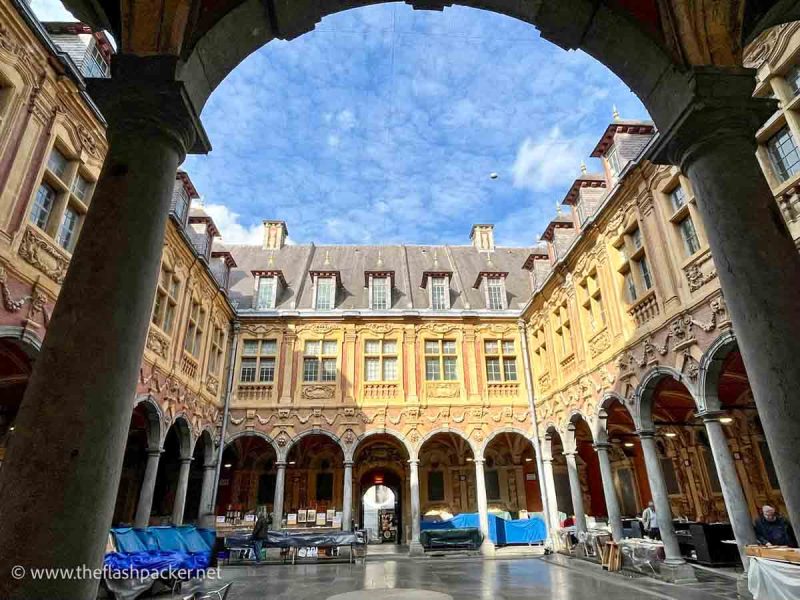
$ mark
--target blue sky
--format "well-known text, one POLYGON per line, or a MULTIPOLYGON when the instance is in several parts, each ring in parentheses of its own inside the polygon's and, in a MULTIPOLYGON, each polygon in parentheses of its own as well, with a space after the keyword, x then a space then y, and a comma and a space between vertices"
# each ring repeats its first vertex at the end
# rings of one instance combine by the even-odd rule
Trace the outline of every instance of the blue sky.
MULTIPOLYGON (((455 6, 440 12, 416 11, 401 2, 361 8, 327 17, 311 32, 289 42, 274 41, 249 57, 214 92, 201 116, 215 149, 207 156, 190 156, 184 164, 228 243, 259 243, 263 218, 286 220, 293 242, 340 243, 467 243, 472 223, 495 222, 496 243, 503 245, 531 245, 543 230, 585 159, 591 171, 600 165, 588 155, 609 122, 614 103, 624 118, 649 118, 639 100, 607 68, 581 52, 566 52, 545 40, 529 25, 498 14, 455 6)), ((58 0, 33 0, 40 17, 60 8, 58 0)))

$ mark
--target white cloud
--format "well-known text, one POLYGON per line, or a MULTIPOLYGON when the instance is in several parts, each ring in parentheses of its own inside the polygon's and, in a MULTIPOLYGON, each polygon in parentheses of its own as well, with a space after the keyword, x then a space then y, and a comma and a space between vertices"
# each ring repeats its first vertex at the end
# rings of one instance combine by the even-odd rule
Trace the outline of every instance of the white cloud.
POLYGON ((587 139, 585 135, 567 139, 562 135, 559 127, 555 125, 544 139, 536 141, 527 136, 518 149, 515 161, 511 169, 514 187, 526 188, 536 191, 544 191, 556 186, 567 184, 578 174, 581 161, 586 155, 587 139))
POLYGON ((261 245, 263 241, 263 226, 259 223, 249 226, 242 225, 239 221, 240 215, 232 211, 226 206, 218 204, 207 204, 203 208, 212 218, 220 232, 222 242, 226 244, 243 245, 261 245))
POLYGON ((30 4, 34 12, 39 19, 44 22, 49 21, 76 21, 75 17, 69 12, 64 7, 60 0, 32 0, 30 4))

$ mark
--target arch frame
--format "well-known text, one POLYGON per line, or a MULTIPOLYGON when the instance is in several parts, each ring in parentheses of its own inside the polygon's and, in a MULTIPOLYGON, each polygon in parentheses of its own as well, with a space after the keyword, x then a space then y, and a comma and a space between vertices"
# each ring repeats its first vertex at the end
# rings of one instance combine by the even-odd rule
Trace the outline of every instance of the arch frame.
POLYGON ((379 428, 363 432, 358 435, 345 454, 345 462, 353 462, 356 454, 364 441, 371 437, 379 435, 386 435, 391 437, 399 443, 406 451, 409 461, 414 454, 414 447, 406 438, 403 434, 396 430, 388 428, 379 428))
POLYGON ((5 325, 0 327, 0 339, 7 339, 13 341, 22 342, 37 354, 41 351, 43 341, 30 330, 25 328, 16 326, 5 325))
POLYGON ((536 449, 533 443, 533 437, 531 432, 527 432, 519 428, 512 426, 505 426, 494 430, 486 437, 480 448, 480 456, 483 457, 491 442, 502 434, 507 433, 512 433, 520 435, 530 443, 535 455, 536 453, 536 449))
POLYGON ((196 439, 192 451, 192 456, 193 456, 201 440, 205 441, 203 448, 203 467, 210 466, 214 466, 216 463, 216 446, 213 435, 209 427, 204 427, 196 439))
POLYGON ((434 437, 439 434, 448 433, 454 434, 461 438, 467 443, 473 454, 473 461, 482 458, 482 455, 469 438, 462 430, 446 426, 444 427, 440 427, 430 431, 422 437, 414 448, 414 454, 411 458, 411 460, 419 460, 420 453, 425 443, 434 437))
POLYGON ((175 426, 179 442, 180 459, 192 458, 196 439, 193 433, 190 418, 185 412, 181 412, 175 415, 164 432, 164 437, 162 440, 162 447, 170 430, 175 426))
POLYGON ((608 414, 607 410, 613 402, 618 402, 626 411, 634 422, 633 415, 623 396, 613 391, 606 391, 602 395, 590 425, 592 432, 593 439, 596 444, 601 444, 608 443, 608 414))
POLYGON ((738 341, 733 331, 729 329, 716 338, 703 354, 699 362, 696 402, 698 406, 698 410, 704 412, 721 410, 721 404, 719 398, 719 385, 724 362, 732 353, 739 350, 738 341))
POLYGON ((656 386, 664 379, 669 377, 680 383, 685 387, 692 398, 696 410, 699 410, 698 398, 695 386, 683 374, 673 367, 658 365, 647 371, 642 377, 636 389, 634 396, 634 403, 632 415, 637 431, 654 431, 655 427, 652 416, 654 405, 654 394, 656 386))
POLYGON ((348 454, 347 448, 340 437, 331 431, 324 429, 314 429, 312 428, 298 433, 293 437, 290 440, 283 449, 283 454, 279 454, 278 457, 279 461, 286 461, 292 449, 304 438, 314 435, 321 435, 330 438, 338 446, 342 453, 343 461, 344 462, 348 454))
POLYGON ((578 421, 583 421, 589 429, 593 444, 595 441, 595 433, 590 420, 578 409, 572 409, 570 413, 568 420, 563 429, 562 441, 564 453, 573 452, 577 452, 577 425, 578 421))
MULTIPOLYGON (((243 430, 245 431, 240 431, 233 434, 224 442, 222 450, 223 451, 229 447, 238 439, 246 437, 256 437, 261 439, 268 443, 273 449, 276 455, 276 460, 281 461, 281 449, 272 437, 267 434, 257 430, 243 430)), ((282 460, 285 461, 285 456, 282 460)))
POLYGON ((162 409, 152 394, 144 394, 135 397, 132 410, 141 405, 146 406, 147 415, 150 425, 147 434, 148 449, 155 450, 163 450, 163 446, 166 436, 167 430, 165 417, 162 409))

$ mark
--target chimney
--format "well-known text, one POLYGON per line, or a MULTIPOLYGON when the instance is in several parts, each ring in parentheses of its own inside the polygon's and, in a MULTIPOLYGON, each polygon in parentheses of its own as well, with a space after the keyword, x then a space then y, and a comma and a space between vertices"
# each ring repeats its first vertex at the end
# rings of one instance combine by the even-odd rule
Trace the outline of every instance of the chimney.
POLYGON ((285 245, 288 232, 285 222, 277 220, 263 220, 264 232, 263 250, 279 250, 285 245))
POLYGON ((493 224, 476 224, 472 226, 470 237, 475 248, 480 251, 494 251, 493 224))

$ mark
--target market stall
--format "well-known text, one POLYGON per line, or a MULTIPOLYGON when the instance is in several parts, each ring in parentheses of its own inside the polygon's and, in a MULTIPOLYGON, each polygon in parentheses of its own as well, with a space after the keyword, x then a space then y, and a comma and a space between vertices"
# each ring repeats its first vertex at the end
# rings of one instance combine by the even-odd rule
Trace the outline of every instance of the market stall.
POLYGON ((755 600, 794 600, 800 597, 800 549, 784 547, 746 546, 746 553, 750 556, 748 570, 748 588, 755 600))

